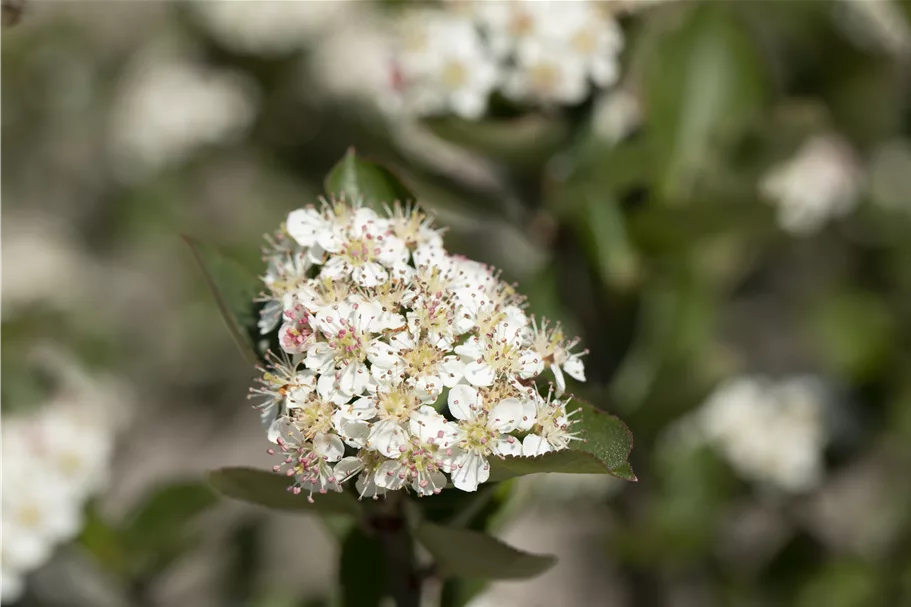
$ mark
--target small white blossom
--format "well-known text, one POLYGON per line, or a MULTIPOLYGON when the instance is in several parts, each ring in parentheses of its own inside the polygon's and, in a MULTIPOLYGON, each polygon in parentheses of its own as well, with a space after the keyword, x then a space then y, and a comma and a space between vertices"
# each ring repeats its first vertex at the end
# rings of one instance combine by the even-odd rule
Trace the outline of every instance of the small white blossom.
POLYGON ((122 410, 126 404, 121 395, 102 382, 85 376, 67 361, 63 361, 65 368, 49 368, 62 383, 61 394, 26 414, 3 414, 0 444, 2 448, 2 543, 0 547, 0 571, 3 603, 17 600, 24 588, 24 576, 45 563, 59 544, 71 540, 83 526, 82 514, 85 500, 100 490, 107 481, 116 430, 115 406, 122 410))
POLYGON ((124 173, 131 177, 155 171, 180 161, 202 146, 226 142, 242 134, 253 121, 257 101, 251 83, 237 73, 207 69, 188 61, 169 58, 141 57, 129 70, 113 112, 113 144, 124 173))
POLYGON ((812 488, 821 480, 823 473, 823 451, 827 438, 823 421, 825 395, 819 381, 811 377, 797 377, 778 382, 762 377, 743 377, 733 379, 719 386, 697 413, 694 422, 701 439, 719 450, 735 469, 747 479, 776 487, 789 492, 801 492, 812 488))
POLYGON ((762 181, 760 187, 763 194, 778 206, 778 219, 782 229, 797 235, 807 235, 818 231, 829 218, 847 215, 856 206, 860 188, 861 174, 853 152, 846 141, 834 136, 816 136, 806 141, 791 160, 772 168, 762 181))

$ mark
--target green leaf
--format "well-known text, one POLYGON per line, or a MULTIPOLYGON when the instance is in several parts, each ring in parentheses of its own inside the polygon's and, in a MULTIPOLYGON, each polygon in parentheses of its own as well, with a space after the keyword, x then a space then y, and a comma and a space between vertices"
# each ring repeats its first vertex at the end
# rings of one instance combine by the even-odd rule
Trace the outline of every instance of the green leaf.
POLYGON ((156 491, 129 516, 124 531, 125 537, 130 546, 146 549, 169 542, 174 535, 180 532, 181 527, 205 511, 216 502, 216 497, 206 485, 198 482, 183 482, 166 486, 156 491))
POLYGON ((886 363, 893 353, 896 331, 896 324, 883 300, 874 294, 860 291, 847 291, 838 293, 829 293, 808 310, 807 320, 810 334, 822 359, 836 372, 860 381, 871 379, 888 367, 886 363))
POLYGON ((425 125, 441 138, 465 147, 473 151, 493 159, 507 163, 512 166, 531 167, 542 164, 568 140, 569 128, 567 122, 535 114, 528 114, 518 118, 510 119, 491 119, 479 121, 471 121, 450 117, 424 120, 425 125))
POLYGON ((312 504, 305 494, 295 495, 287 490, 292 483, 288 477, 270 471, 239 467, 217 469, 208 473, 208 481, 221 495, 271 509, 296 512, 344 515, 355 517, 361 516, 361 505, 355 497, 348 493, 329 492, 325 494, 314 494, 312 504))
POLYGON ((682 26, 658 37, 648 55, 645 67, 645 85, 650 113, 650 134, 662 156, 658 160, 662 174, 661 189, 665 198, 677 200, 692 198, 697 179, 719 166, 724 158, 723 147, 732 142, 748 124, 758 116, 767 94, 767 80, 761 56, 749 35, 728 8, 720 3, 697 4, 689 13, 682 26))
POLYGON ((597 409, 585 401, 574 399, 568 407, 580 409, 573 418, 580 420, 574 427, 584 441, 574 441, 570 449, 551 452, 535 457, 491 458, 491 481, 500 481, 519 476, 540 473, 610 474, 628 480, 636 480, 631 468, 626 461, 632 448, 633 440, 631 432, 618 418, 597 409))
POLYGON ((358 157, 354 149, 350 148, 344 157, 338 162, 325 179, 325 188, 328 193, 343 195, 351 201, 361 199, 369 206, 378 207, 398 201, 404 202, 414 200, 415 196, 405 187, 393 173, 386 168, 358 157))
POLYGON ((341 547, 339 574, 341 590, 341 607, 376 607, 388 595, 387 588, 388 584, 385 555, 380 542, 377 538, 366 535, 361 529, 354 527, 346 537, 341 547))
POLYGON ((201 268, 207 284, 212 292, 222 316, 242 354, 253 366, 260 361, 253 343, 252 336, 257 335, 257 319, 254 313, 255 306, 253 300, 262 288, 259 279, 234 260, 227 257, 214 248, 197 242, 186 235, 184 238, 201 268))
POLYGON ((437 573, 444 577, 451 577, 481 579, 521 579, 533 577, 544 572, 554 565, 556 558, 550 555, 535 555, 518 550, 489 535, 480 532, 464 529, 446 527, 423 521, 415 531, 416 540, 433 556, 437 573))
POLYGON ((631 466, 628 462, 626 462, 610 470, 612 475, 622 479, 634 482, 638 481, 637 477, 634 473, 631 466))

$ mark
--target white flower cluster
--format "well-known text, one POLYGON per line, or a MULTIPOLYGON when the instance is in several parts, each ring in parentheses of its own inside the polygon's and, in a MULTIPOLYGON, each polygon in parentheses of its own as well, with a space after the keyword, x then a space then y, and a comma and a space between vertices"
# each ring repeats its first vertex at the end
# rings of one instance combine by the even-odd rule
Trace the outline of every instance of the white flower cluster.
POLYGON ((773 486, 788 492, 807 491, 818 483, 823 473, 823 452, 827 439, 823 416, 824 393, 819 381, 811 377, 796 377, 777 382, 761 377, 741 377, 722 384, 710 397, 698 413, 695 421, 701 438, 719 450, 737 471, 747 479, 773 486))
POLYGON ((497 91, 522 104, 575 104, 584 100, 592 87, 606 87, 617 81, 619 74, 618 56, 623 46, 623 35, 611 12, 598 2, 539 2, 528 0, 497 2, 451 2, 442 10, 422 9, 407 12, 403 20, 398 51, 393 62, 390 83, 398 102, 406 111, 422 115, 451 112, 470 120, 484 114, 491 92, 497 91))
POLYGON ((793 158, 778 166, 772 168, 760 184, 762 194, 778 205, 778 222, 784 230, 797 235, 807 235, 818 231, 829 218, 843 216, 852 211, 858 202, 862 176, 860 167, 849 144, 836 136, 819 135, 806 141, 793 158))
POLYGON ((566 448, 576 437, 563 395, 564 372, 583 382, 582 353, 571 352, 577 341, 565 341, 559 326, 536 325, 522 312, 523 299, 488 266, 446 253, 440 232, 420 210, 398 205, 381 215, 369 208, 334 200, 291 212, 282 230, 270 240, 261 330, 264 335, 277 329, 284 356, 275 357, 252 392, 271 440, 277 444, 284 461, 274 468, 294 478, 293 492, 341 491, 343 483, 356 476, 359 495, 373 497, 388 490, 410 488, 422 496, 440 492, 448 484, 447 473, 455 487, 471 492, 489 478, 489 457, 532 456, 566 448), (548 366, 556 376, 557 390, 542 398, 533 382, 548 366))
POLYGON ((73 394, 52 401, 36 411, 25 415, 4 415, 2 422, 2 543, 0 547, 0 590, 2 602, 15 601, 23 591, 23 577, 49 559, 55 546, 74 537, 82 526, 83 502, 105 484, 116 431, 109 416, 97 406, 109 396, 92 388, 72 399, 73 394))

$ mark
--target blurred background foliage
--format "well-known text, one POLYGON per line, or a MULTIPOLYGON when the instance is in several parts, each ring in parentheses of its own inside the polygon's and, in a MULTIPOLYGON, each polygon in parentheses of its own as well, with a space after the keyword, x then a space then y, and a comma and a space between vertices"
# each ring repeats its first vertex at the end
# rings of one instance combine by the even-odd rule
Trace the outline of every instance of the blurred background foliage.
MULTIPOLYGON (((199 481, 202 470, 232 464, 269 465, 258 421, 242 399, 252 372, 237 353, 181 234, 224 248, 258 272, 261 235, 323 191, 323 178, 349 147, 390 167, 449 230, 448 249, 497 266, 527 294, 532 312, 562 321, 587 349, 587 383, 575 392, 624 418, 637 439, 631 460, 639 483, 584 486, 548 478, 490 489, 489 508, 477 518, 521 548, 559 554, 562 563, 536 582, 496 584, 477 604, 734 605, 858 606, 911 604, 911 213, 911 73, 908 49, 847 11, 848 2, 665 2, 623 19, 622 86, 640 102, 643 121, 618 142, 599 133, 595 99, 570 108, 524 108, 494 103, 485 119, 388 120, 345 76, 370 50, 350 28, 409 8, 407 3, 352 3, 343 19, 314 19, 266 52, 224 42, 192 3, 34 2, 2 39, 3 418, 37 407, 55 388, 28 354, 36 343, 50 341, 69 351, 85 367, 117 375, 131 385, 130 424, 120 437, 108 490, 87 506, 85 527, 77 540, 31 577, 23 605, 194 605, 270 607, 377 603, 355 593, 375 575, 367 554, 344 550, 341 594, 335 591, 340 527, 218 502, 199 481), (710 448, 683 449, 670 436, 725 378, 758 373, 776 377, 813 373, 827 385, 825 476, 814 489, 794 495, 752 485, 710 448), (807 236, 785 232, 757 186, 770 167, 794 155, 808 136, 838 132, 853 148, 862 180, 858 208, 807 236), (193 63, 189 81, 229 73, 237 92, 208 100, 173 75, 144 84, 160 57, 193 63)), ((483 588, 477 583, 439 589, 447 605, 461 604, 483 588)), ((892 32, 908 32, 911 3, 894 3, 892 32)), ((765 440, 787 450, 786 438, 770 433, 765 440)))

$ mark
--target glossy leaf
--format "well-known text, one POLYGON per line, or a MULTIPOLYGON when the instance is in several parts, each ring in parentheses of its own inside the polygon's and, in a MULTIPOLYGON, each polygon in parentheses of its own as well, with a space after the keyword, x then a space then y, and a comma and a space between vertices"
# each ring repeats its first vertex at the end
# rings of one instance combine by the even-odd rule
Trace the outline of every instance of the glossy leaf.
POLYGON ((259 359, 251 337, 257 334, 257 319, 254 313, 254 298, 262 288, 259 279, 234 260, 222 254, 214 248, 195 241, 188 237, 184 237, 203 272, 206 281, 214 297, 223 318, 242 354, 252 364, 258 363, 259 359))
POLYGON ((344 515, 359 517, 361 513, 361 506, 355 497, 348 493, 329 492, 325 494, 314 494, 312 504, 307 498, 306 494, 295 495, 287 490, 292 482, 288 477, 265 470, 239 467, 218 469, 208 473, 208 481, 221 495, 270 509, 306 513, 314 513, 344 515))
POLYGON ((415 536, 418 541, 433 557, 436 572, 443 577, 451 577, 481 579, 521 579, 534 577, 544 572, 554 565, 556 558, 549 555, 536 555, 518 550, 485 533, 465 529, 446 527, 423 521, 416 529, 415 536))
POLYGON ((362 200, 367 204, 374 207, 380 207, 384 204, 391 204, 396 201, 404 202, 414 200, 415 196, 405 187, 393 173, 386 168, 359 157, 351 147, 343 158, 338 162, 325 179, 325 188, 328 193, 343 195, 350 200, 362 200))

